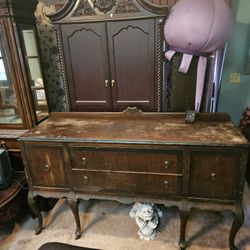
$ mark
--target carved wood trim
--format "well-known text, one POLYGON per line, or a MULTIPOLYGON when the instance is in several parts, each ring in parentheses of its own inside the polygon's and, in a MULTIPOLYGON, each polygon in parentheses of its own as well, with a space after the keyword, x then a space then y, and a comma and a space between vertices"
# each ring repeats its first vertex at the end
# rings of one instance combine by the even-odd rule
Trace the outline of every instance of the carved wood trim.
POLYGON ((137 1, 142 7, 150 12, 158 14, 167 14, 169 9, 169 7, 167 6, 153 5, 155 4, 150 3, 146 0, 137 0, 137 1))
POLYGON ((64 65, 64 61, 62 57, 62 46, 59 32, 56 29, 55 34, 56 32, 56 38, 58 49, 59 60, 61 72, 63 83, 63 87, 65 95, 66 110, 64 111, 69 111, 69 98, 68 85, 66 77, 65 69, 64 65))
POLYGON ((162 108, 162 93, 163 75, 163 36, 164 20, 165 19, 161 18, 159 20, 158 18, 157 29, 157 35, 156 54, 156 94, 156 102, 157 112, 160 112, 162 108))
POLYGON ((83 16, 88 15, 86 16, 96 15, 95 11, 93 9, 87 0, 81 0, 81 1, 72 15, 73 17, 78 16, 83 16))
POLYGON ((116 9, 114 13, 117 14, 130 13, 134 13, 139 12, 139 9, 134 4, 131 0, 121 0, 118 4, 116 9))
POLYGON ((67 3, 61 10, 56 13, 47 15, 51 22, 55 22, 60 21, 65 18, 69 21, 70 17, 94 16, 97 15, 104 18, 107 18, 107 16, 101 14, 102 13, 106 14, 107 12, 117 14, 129 14, 139 12, 148 12, 160 15, 166 15, 168 11, 168 6, 158 6, 151 3, 146 0, 94 0, 90 2, 87 0, 72 0, 67 2, 67 3), (69 16, 71 14, 72 10, 74 10, 73 15, 69 16), (97 12, 101 12, 99 15, 97 12), (93 2, 93 7, 92 5, 93 2), (96 8, 96 13, 95 11, 96 8))
POLYGON ((61 10, 53 14, 46 15, 52 22, 61 20, 62 19, 68 15, 70 13, 77 2, 77 0, 69 0, 71 1, 67 1, 67 2, 61 10))
POLYGON ((130 107, 126 108, 123 112, 123 114, 129 115, 134 114, 143 114, 142 110, 140 110, 136 107, 130 107))
POLYGON ((102 12, 106 14, 109 11, 116 5, 117 1, 118 0, 94 0, 93 3, 93 7, 98 9, 101 13, 102 12))

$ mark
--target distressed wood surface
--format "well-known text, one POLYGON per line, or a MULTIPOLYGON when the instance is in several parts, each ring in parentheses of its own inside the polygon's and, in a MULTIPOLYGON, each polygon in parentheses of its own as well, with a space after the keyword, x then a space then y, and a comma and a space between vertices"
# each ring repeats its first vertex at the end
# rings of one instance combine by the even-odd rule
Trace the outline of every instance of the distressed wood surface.
POLYGON ((20 137, 21 140, 68 141, 68 140, 79 141, 99 142, 126 143, 142 143, 149 142, 159 144, 173 144, 214 145, 218 145, 233 146, 237 145, 248 146, 247 141, 238 128, 232 123, 227 115, 223 113, 209 114, 199 114, 195 122, 191 124, 185 123, 185 114, 179 113, 148 113, 138 112, 124 113, 120 112, 112 113, 98 113, 93 112, 87 113, 62 112, 60 113, 51 113, 49 118, 41 124, 20 137))

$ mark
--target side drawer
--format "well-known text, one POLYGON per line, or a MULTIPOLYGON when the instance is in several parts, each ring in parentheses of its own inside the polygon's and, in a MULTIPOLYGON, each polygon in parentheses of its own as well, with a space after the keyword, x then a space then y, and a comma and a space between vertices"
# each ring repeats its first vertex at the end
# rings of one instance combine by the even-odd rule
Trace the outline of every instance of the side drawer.
POLYGON ((33 186, 41 186, 62 187, 67 187, 68 183, 63 159, 64 159, 63 152, 63 148, 60 146, 53 146, 26 146, 25 149, 29 171, 28 171, 30 175, 33 186))
POLYGON ((76 148, 72 147, 70 150, 70 156, 73 169, 100 170, 123 171, 137 172, 168 173, 182 174, 181 166, 182 156, 181 151, 159 151, 127 149, 96 149, 76 148))
POLYGON ((210 198, 217 199, 215 198, 234 200, 236 196, 237 184, 239 180, 239 154, 232 152, 212 152, 201 152, 197 151, 195 152, 191 152, 190 159, 190 189, 189 196, 192 197, 210 198))
POLYGON ((92 192, 102 194, 128 194, 132 195, 135 194, 139 194, 143 195, 148 194, 159 196, 163 196, 170 195, 179 196, 181 192, 181 187, 182 177, 176 176, 144 174, 137 173, 137 174, 132 173, 102 172, 93 171, 77 170, 73 170, 73 177, 75 186, 75 190, 79 190, 87 192, 92 192))

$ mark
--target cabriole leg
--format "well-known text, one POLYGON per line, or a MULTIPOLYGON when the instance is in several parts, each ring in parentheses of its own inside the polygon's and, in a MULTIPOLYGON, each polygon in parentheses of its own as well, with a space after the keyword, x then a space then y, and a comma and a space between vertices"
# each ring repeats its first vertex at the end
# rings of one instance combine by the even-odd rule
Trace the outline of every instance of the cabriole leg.
POLYGON ((42 228, 43 220, 42 221, 42 216, 37 204, 36 204, 33 196, 30 192, 28 195, 28 202, 29 206, 32 211, 36 216, 38 219, 38 225, 36 229, 35 230, 35 234, 39 234, 41 232, 42 228))
POLYGON ((244 213, 241 205, 237 205, 235 210, 233 223, 230 231, 229 242, 230 250, 237 250, 237 249, 234 242, 235 238, 236 235, 242 225, 244 221, 244 213))
POLYGON ((185 239, 185 236, 186 226, 189 216, 189 210, 180 210, 180 224, 181 222, 180 234, 179 245, 181 250, 182 250, 186 249, 187 243, 185 239))
POLYGON ((67 199, 69 205, 73 213, 75 220, 76 224, 75 239, 79 239, 81 236, 81 231, 80 220, 79 216, 78 201, 76 200, 71 199, 67 199))

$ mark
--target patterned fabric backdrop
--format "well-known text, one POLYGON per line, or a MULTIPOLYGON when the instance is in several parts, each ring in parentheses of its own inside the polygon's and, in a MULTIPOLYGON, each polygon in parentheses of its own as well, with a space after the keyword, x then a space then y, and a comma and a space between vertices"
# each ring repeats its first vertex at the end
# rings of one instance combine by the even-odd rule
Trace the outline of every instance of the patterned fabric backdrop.
POLYGON ((40 47, 41 49, 42 62, 42 66, 44 71, 45 82, 47 91, 47 96, 49 108, 50 111, 66 111, 66 104, 60 67, 57 45, 56 40, 56 34, 46 15, 56 11, 55 10, 55 5, 49 3, 39 2, 35 13, 37 22, 37 27, 40 47))

